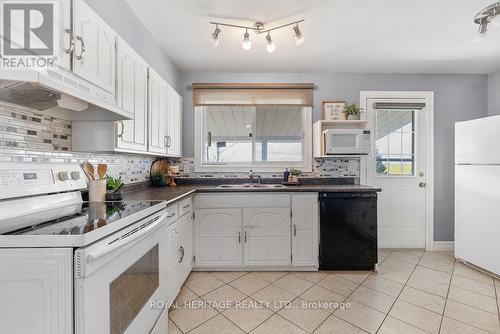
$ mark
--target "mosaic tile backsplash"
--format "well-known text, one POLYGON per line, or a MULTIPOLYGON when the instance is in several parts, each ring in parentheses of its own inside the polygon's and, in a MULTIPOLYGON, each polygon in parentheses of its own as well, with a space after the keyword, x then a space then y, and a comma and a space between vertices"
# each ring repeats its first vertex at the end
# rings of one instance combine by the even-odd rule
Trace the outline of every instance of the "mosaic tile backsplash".
MULTIPOLYGON (((149 180, 150 166, 157 158, 148 156, 119 154, 85 153, 71 151, 71 122, 37 113, 31 109, 0 102, 0 162, 53 163, 81 163, 87 161, 94 163, 108 163, 108 174, 114 177, 120 176, 125 183, 130 183, 149 180)), ((360 172, 360 163, 359 158, 330 158, 326 159, 314 159, 312 172, 302 174, 307 177, 336 178, 359 178, 360 172)), ((179 166, 181 176, 186 177, 246 177, 249 173, 194 173, 194 163, 193 158, 184 158, 172 163, 179 166)), ((281 177, 282 173, 258 173, 265 177, 281 177)))
POLYGON ((0 162, 52 163, 81 163, 87 161, 95 164, 108 163, 108 174, 114 177, 121 177, 125 183, 129 183, 148 180, 150 167, 155 158, 146 156, 117 154, 107 154, 71 152, 71 122, 39 114, 25 108, 1 103, 0 108, 0 162))

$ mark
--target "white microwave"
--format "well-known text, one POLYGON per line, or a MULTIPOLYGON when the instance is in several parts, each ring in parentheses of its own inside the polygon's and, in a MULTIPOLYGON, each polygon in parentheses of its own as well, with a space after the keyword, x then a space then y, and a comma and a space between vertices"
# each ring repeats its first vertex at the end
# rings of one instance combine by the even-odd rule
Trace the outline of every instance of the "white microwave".
POLYGON ((366 155, 370 153, 371 147, 371 131, 364 129, 327 129, 322 132, 323 137, 324 153, 326 155, 366 155))

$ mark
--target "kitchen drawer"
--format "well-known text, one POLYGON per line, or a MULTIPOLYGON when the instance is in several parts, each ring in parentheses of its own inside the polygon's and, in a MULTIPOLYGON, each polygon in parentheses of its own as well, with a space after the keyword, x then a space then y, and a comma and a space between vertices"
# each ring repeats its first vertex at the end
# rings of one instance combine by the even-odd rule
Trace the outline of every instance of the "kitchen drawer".
POLYGON ((178 211, 179 209, 179 217, 181 217, 188 213, 190 213, 192 210, 192 198, 190 197, 188 197, 178 202, 179 206, 178 211))
POLYGON ((291 199, 290 194, 276 193, 259 193, 251 192, 247 193, 243 192, 237 192, 229 194, 227 193, 222 193, 200 194, 195 196, 194 205, 196 209, 203 208, 251 208, 274 207, 290 207, 291 199))
POLYGON ((167 226, 169 226, 176 221, 179 217, 178 202, 176 202, 167 206, 167 226))

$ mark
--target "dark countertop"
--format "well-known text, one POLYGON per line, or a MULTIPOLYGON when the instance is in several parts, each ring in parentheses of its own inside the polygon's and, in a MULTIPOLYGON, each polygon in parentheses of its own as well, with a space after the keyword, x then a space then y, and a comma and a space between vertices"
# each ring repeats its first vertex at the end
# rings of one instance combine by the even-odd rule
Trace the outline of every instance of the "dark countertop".
POLYGON ((249 192, 380 192, 382 188, 360 185, 334 185, 330 184, 320 185, 310 185, 288 186, 285 188, 243 188, 237 189, 219 188, 215 185, 209 185, 194 184, 190 185, 179 185, 175 187, 150 187, 140 190, 124 193, 124 201, 139 200, 163 200, 168 202, 172 202, 195 192, 200 193, 214 193, 249 192))

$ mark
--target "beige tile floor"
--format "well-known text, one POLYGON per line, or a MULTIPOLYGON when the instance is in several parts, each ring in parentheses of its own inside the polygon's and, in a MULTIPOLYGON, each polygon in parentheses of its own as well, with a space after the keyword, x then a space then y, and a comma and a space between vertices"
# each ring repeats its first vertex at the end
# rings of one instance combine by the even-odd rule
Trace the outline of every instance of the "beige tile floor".
POLYGON ((380 251, 380 264, 378 273, 366 271, 300 272, 192 272, 177 299, 177 308, 170 309, 169 318, 169 333, 223 334, 242 333, 263 334, 326 333, 381 333, 385 334, 428 333, 460 334, 464 333, 500 333, 499 307, 500 301, 500 281, 455 261, 452 254, 446 252, 399 251, 380 251))

